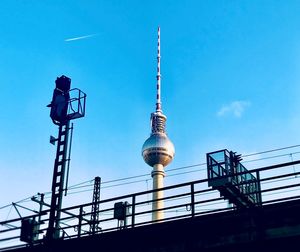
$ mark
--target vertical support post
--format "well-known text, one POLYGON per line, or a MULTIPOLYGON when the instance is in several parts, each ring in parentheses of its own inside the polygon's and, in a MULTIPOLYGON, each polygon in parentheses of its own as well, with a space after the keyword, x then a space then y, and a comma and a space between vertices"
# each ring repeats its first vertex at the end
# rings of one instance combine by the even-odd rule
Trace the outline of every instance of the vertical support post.
POLYGON ((132 216, 131 225, 133 229, 135 225, 135 211, 136 197, 134 194, 132 197, 132 206, 131 213, 132 211, 131 216, 132 214, 131 218, 132 216))
POLYGON ((67 164, 66 179, 65 192, 65 196, 67 196, 68 186, 69 177, 69 173, 71 157, 72 140, 73 138, 73 132, 74 126, 73 128, 73 123, 72 123, 70 128, 68 129, 71 131, 69 143, 68 158, 66 160, 67 164))
POLYGON ((127 227, 127 220, 128 212, 129 204, 126 200, 124 203, 125 211, 125 217, 123 221, 123 229, 126 229, 127 227))
POLYGON ((92 209, 91 214, 90 229, 90 233, 95 234, 96 230, 98 229, 99 217, 99 210, 100 192, 101 178, 99 177, 95 177, 94 188, 93 194, 92 209))
POLYGON ((41 219, 42 215, 41 214, 43 208, 44 200, 44 196, 46 196, 42 193, 41 195, 40 193, 41 199, 39 205, 40 205, 39 212, 38 223, 40 224, 41 223, 41 219))
POLYGON ((260 174, 259 171, 256 171, 257 185, 258 192, 257 194, 258 200, 258 204, 259 206, 262 205, 262 201, 261 190, 260 178, 260 174))
POLYGON ((194 183, 192 183, 191 186, 191 214, 193 218, 195 215, 195 200, 194 183))
POLYGON ((83 208, 84 207, 80 206, 79 215, 78 228, 78 232, 77 237, 79 238, 81 236, 82 222, 83 208))

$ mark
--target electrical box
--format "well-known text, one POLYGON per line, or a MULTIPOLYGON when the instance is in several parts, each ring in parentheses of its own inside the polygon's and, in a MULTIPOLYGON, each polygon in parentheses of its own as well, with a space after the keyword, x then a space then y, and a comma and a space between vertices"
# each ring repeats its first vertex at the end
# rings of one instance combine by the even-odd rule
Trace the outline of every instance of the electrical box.
POLYGON ((114 204, 114 218, 116 219, 125 221, 126 217, 129 213, 128 208, 129 210, 129 204, 126 200, 125 202, 118 202, 114 204))
POLYGON ((23 219, 21 223, 21 231, 20 240, 24 242, 31 243, 36 240, 38 240, 39 230, 39 226, 38 222, 33 219, 23 219))

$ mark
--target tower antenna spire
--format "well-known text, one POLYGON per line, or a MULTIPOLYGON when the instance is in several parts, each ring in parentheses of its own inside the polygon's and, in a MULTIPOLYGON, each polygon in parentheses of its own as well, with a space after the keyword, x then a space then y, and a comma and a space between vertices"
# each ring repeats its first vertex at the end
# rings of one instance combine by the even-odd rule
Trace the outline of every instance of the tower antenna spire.
POLYGON ((158 27, 158 36, 157 53, 157 85, 157 89, 156 106, 156 112, 162 112, 161 105, 161 82, 160 65, 160 57, 161 59, 160 52, 160 27, 158 27))

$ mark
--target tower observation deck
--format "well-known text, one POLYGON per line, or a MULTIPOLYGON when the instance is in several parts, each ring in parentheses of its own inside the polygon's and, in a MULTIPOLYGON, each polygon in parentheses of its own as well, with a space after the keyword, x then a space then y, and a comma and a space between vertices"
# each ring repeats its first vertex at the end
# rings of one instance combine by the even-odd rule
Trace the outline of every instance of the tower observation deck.
POLYGON ((152 208, 153 212, 152 216, 152 220, 159 220, 164 218, 163 210, 161 210, 163 207, 163 200, 159 200, 163 198, 163 191, 159 189, 163 188, 163 180, 165 175, 164 168, 166 166, 173 160, 175 153, 175 149, 173 144, 168 137, 166 133, 166 123, 167 117, 163 114, 162 110, 161 99, 161 85, 160 62, 160 29, 158 26, 158 40, 157 63, 157 86, 156 107, 156 111, 152 113, 150 118, 151 124, 151 132, 150 136, 144 143, 142 150, 142 155, 146 163, 153 168, 151 175, 153 179, 153 189, 158 191, 153 191, 153 199, 152 208))

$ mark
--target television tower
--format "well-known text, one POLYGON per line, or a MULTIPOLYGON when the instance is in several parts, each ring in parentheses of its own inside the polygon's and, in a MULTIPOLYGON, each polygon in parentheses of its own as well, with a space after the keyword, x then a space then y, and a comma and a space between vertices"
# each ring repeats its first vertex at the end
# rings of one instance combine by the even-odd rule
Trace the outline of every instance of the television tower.
POLYGON ((150 123, 151 121, 151 132, 150 136, 144 143, 142 149, 142 155, 144 160, 147 164, 153 168, 151 175, 153 179, 153 190, 157 190, 153 192, 152 215, 152 221, 160 220, 164 218, 164 214, 163 210, 164 204, 163 200, 159 200, 163 198, 163 190, 159 190, 163 187, 163 180, 165 176, 164 167, 168 165, 173 159, 175 154, 175 149, 173 144, 168 138, 166 133, 165 126, 167 118, 162 112, 161 99, 161 85, 160 62, 160 29, 158 26, 158 43, 157 66, 157 86, 156 107, 156 111, 151 114, 150 123))

